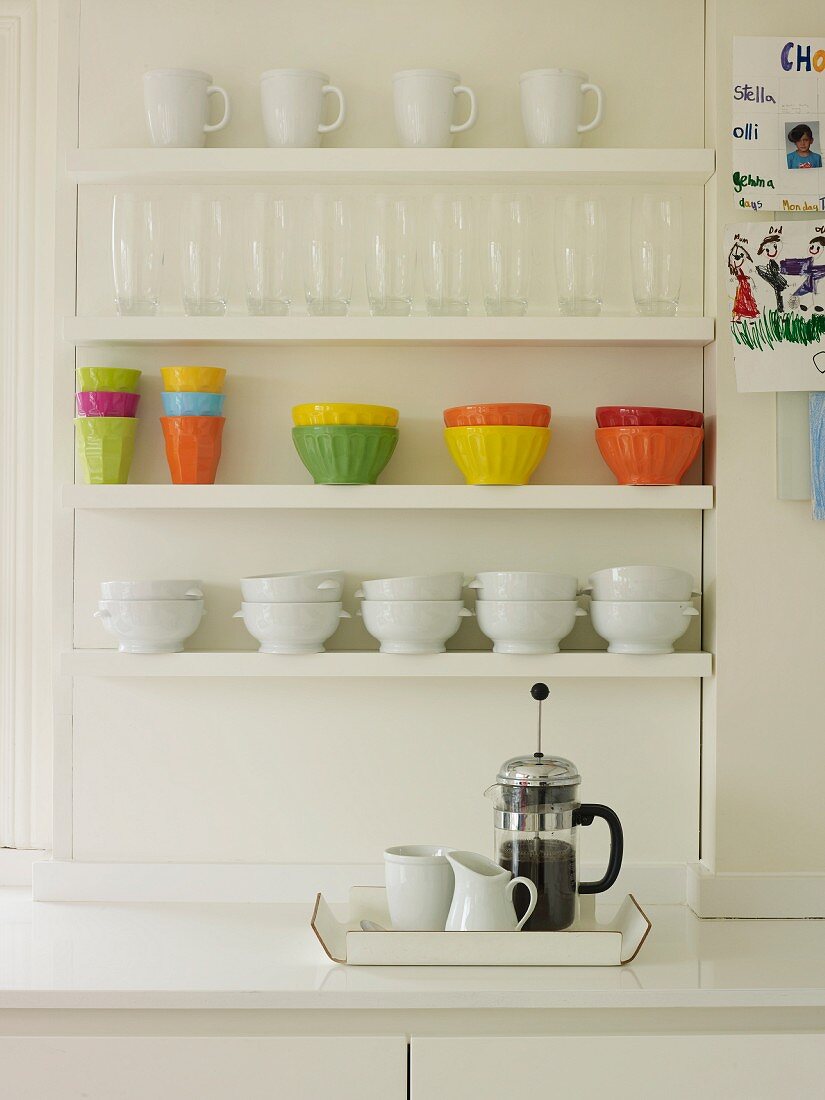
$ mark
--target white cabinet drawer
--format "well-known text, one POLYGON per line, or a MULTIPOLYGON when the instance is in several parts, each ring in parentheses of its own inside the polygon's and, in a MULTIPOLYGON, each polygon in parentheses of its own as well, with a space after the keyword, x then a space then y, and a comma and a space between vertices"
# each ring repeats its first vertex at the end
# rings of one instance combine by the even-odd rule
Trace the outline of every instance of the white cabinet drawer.
POLYGON ((696 1096, 723 1097, 732 1100, 774 1100, 778 1097, 823 1097, 823 1065, 825 1061, 825 1035, 821 1034, 712 1035, 554 1036, 535 1038, 412 1038, 410 1100, 493 1100, 522 1095, 556 1097, 564 1095, 581 1100, 650 1100, 663 1096, 670 1100, 696 1100, 696 1096))
POLYGON ((0 1039, 0 1095, 6 1100, 192 1100, 347 1100, 405 1100, 407 1093, 407 1044, 404 1037, 333 1037, 329 1038, 213 1037, 4 1037, 0 1039))

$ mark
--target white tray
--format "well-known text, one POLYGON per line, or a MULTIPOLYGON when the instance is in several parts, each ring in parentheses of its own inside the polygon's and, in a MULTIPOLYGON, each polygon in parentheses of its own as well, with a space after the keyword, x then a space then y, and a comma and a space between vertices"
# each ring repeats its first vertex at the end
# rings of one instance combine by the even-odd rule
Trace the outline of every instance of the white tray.
POLYGON ((560 932, 363 932, 360 927, 361 920, 371 920, 389 929, 390 921, 384 888, 351 887, 348 917, 344 920, 339 920, 321 894, 317 895, 311 926, 328 957, 335 962, 353 965, 576 966, 623 965, 635 958, 650 930, 652 924, 632 895, 627 895, 613 919, 604 925, 596 922, 594 895, 581 896, 581 917, 572 927, 560 932))

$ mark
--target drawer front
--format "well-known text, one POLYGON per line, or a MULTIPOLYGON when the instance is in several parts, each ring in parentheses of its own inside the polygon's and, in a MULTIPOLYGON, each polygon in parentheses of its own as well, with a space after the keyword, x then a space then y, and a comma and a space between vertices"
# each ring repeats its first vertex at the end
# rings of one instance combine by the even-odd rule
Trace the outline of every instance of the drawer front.
POLYGON ((273 1100, 294 1097, 308 1100, 405 1100, 407 1093, 407 1051, 404 1037, 277 1038, 271 1037, 163 1037, 1 1037, 0 1046, 0 1095, 8 1100, 184 1100, 273 1100))
POLYGON ((696 1096, 725 1097, 734 1100, 774 1100, 778 1097, 822 1097, 825 1056, 825 1034, 712 1035, 554 1036, 535 1038, 413 1038, 411 1044, 411 1100, 493 1100, 524 1095, 550 1098, 564 1095, 583 1100, 665 1097, 669 1100, 696 1100, 696 1096))

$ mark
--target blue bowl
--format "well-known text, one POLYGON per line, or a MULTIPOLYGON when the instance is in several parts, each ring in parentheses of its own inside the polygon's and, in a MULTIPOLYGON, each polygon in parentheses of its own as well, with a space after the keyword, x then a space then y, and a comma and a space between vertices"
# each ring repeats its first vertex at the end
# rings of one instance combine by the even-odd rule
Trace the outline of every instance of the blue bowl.
POLYGON ((163 391, 161 394, 165 416, 221 416, 224 403, 225 395, 205 392, 169 392, 163 391))

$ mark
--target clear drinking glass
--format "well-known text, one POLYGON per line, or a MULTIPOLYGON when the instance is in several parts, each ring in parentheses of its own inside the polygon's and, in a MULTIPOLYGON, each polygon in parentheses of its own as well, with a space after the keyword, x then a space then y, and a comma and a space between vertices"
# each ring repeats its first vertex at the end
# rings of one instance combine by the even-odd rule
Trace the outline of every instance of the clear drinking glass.
POLYGON ((424 288, 427 313, 432 316, 466 316, 469 312, 469 297, 472 254, 472 204, 469 198, 436 193, 427 200, 425 209, 422 260, 424 288))
POLYGON ((289 313, 292 294, 293 227, 292 204, 285 198, 266 192, 256 192, 247 197, 244 213, 245 242, 244 247, 247 310, 251 315, 285 315, 289 313))
POLYGON ((529 197, 501 193, 492 195, 482 203, 480 240, 482 252, 481 272, 484 303, 487 314, 498 316, 518 316, 526 314, 530 287, 532 250, 531 235, 531 205, 529 197))
POLYGON ((411 313, 414 288, 416 260, 415 219, 414 203, 411 199, 378 193, 368 199, 366 213, 366 248, 365 263, 367 292, 371 314, 375 316, 407 316, 411 313))
POLYGON ((674 316, 677 311, 682 275, 682 204, 680 198, 653 194, 642 194, 633 198, 631 221, 631 255, 633 292, 637 310, 642 316, 674 316))
POLYGON ((307 308, 310 315, 346 315, 351 301, 353 276, 352 255, 352 219, 351 202, 348 198, 317 193, 306 201, 304 220, 304 277, 307 308))
POLYGON ((115 303, 119 314, 123 316, 141 316, 157 314, 159 306, 161 271, 163 259, 160 242, 159 205, 157 200, 144 198, 130 193, 119 193, 114 196, 112 216, 112 250, 115 303))
POLYGON ((568 196, 557 201, 555 223, 555 261, 559 306, 562 314, 595 316, 599 314, 602 306, 605 271, 605 214, 603 202, 599 199, 568 196))
POLYGON ((220 316, 226 314, 228 295, 228 230, 226 222, 226 203, 221 199, 196 191, 185 198, 181 215, 182 237, 182 293, 185 314, 192 316, 220 316))

